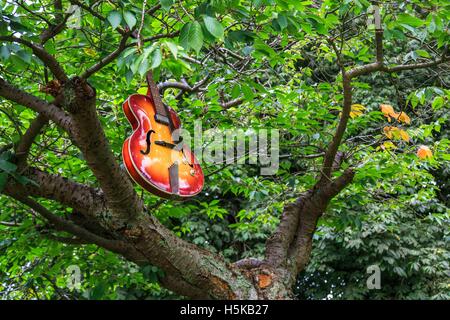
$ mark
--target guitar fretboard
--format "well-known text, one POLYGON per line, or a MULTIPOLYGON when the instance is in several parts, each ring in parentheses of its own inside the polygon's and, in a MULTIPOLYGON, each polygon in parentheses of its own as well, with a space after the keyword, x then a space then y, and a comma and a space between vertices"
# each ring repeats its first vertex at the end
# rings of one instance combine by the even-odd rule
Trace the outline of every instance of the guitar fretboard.
POLYGON ((162 116, 167 118, 168 116, 167 111, 163 104, 162 100, 160 96, 159 91, 153 79, 153 76, 151 71, 150 70, 147 74, 147 81, 149 88, 150 93, 155 105, 156 113, 162 116))

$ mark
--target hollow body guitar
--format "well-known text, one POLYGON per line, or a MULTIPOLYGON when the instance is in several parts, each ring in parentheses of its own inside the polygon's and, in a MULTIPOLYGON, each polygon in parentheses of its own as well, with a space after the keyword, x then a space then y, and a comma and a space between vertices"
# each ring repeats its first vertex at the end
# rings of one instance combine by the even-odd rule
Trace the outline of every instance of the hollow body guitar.
POLYGON ((181 122, 175 111, 163 104, 157 88, 152 78, 152 72, 148 72, 147 79, 149 89, 147 95, 133 94, 123 103, 123 110, 133 129, 132 135, 125 140, 122 150, 123 162, 132 179, 146 190, 161 197, 179 200, 194 196, 202 190, 204 182, 203 172, 194 155, 180 137, 177 142, 173 140, 173 131, 181 128, 181 122))

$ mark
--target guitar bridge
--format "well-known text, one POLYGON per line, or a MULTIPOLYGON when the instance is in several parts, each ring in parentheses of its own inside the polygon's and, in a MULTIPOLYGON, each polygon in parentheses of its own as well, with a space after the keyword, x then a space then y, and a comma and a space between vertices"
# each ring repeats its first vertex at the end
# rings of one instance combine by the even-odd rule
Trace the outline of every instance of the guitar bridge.
POLYGON ((169 175, 171 190, 173 194, 178 194, 179 192, 179 167, 177 162, 174 162, 169 168, 169 175))

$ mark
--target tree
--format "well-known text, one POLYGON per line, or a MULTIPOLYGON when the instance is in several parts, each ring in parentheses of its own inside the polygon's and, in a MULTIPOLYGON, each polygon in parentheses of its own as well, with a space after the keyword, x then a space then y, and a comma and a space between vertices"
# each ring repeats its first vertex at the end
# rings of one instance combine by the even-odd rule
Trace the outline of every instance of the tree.
MULTIPOLYGON (((0 95, 6 120, 14 125, 2 129, 1 177, 2 194, 32 211, 21 213, 20 229, 32 227, 56 241, 75 244, 94 244, 144 268, 150 265, 160 284, 178 295, 194 298, 237 299, 291 299, 298 275, 306 268, 311 257, 313 239, 318 223, 332 201, 348 187, 360 185, 364 179, 383 179, 370 166, 377 157, 416 153, 404 126, 412 122, 407 113, 418 105, 416 94, 395 108, 388 104, 361 117, 366 108, 353 98, 364 89, 366 77, 396 77, 403 73, 426 69, 438 71, 449 62, 447 22, 448 7, 435 1, 412 1, 406 4, 387 4, 382 7, 383 22, 375 21, 375 27, 366 27, 374 8, 368 1, 245 1, 233 0, 196 2, 192 1, 127 1, 119 2, 71 1, 48 1, 32 4, 21 1, 2 2, 0 95), (227 189, 220 180, 238 177, 241 169, 225 167, 208 168, 208 194, 184 203, 160 202, 150 195, 142 195, 121 166, 119 153, 125 134, 115 123, 127 126, 116 108, 141 82, 148 69, 154 70, 167 103, 180 111, 187 128, 192 129, 194 122, 186 117, 192 115, 208 120, 211 126, 230 127, 242 121, 249 125, 282 128, 280 150, 286 152, 290 159, 276 176, 258 180, 269 185, 261 195, 236 182, 227 189), (250 205, 230 216, 238 233, 248 227, 242 221, 252 219, 251 212, 271 221, 273 227, 260 256, 229 261, 219 253, 187 241, 182 224, 170 220, 205 212, 213 218, 223 218, 227 211, 217 205, 231 193, 238 199, 243 197, 266 203, 265 216, 250 205), (394 51, 398 43, 416 40, 422 46, 407 53, 394 51), (319 74, 327 61, 333 64, 329 74, 319 74), (28 122, 26 132, 20 129, 28 122)), ((434 158, 448 161, 448 140, 441 140, 434 148, 434 158)), ((432 103, 436 109, 443 108, 449 92, 440 90, 432 103)), ((246 169, 242 176, 255 176, 251 169, 246 169)), ((4 225, 13 229, 17 223, 7 221, 4 225)), ((419 165, 425 160, 413 159, 419 165)))

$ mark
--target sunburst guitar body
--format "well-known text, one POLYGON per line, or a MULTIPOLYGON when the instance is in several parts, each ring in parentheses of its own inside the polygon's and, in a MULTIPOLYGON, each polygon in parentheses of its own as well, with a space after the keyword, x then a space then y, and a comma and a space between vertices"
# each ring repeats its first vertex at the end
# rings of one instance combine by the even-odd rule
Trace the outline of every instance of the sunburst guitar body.
POLYGON ((173 130, 180 129, 181 123, 179 118, 174 110, 163 105, 155 84, 154 84, 150 74, 146 77, 149 84, 149 95, 135 94, 131 95, 123 104, 123 110, 134 131, 124 142, 122 152, 124 165, 133 180, 146 190, 161 197, 178 200, 182 200, 196 195, 202 190, 204 182, 204 176, 195 156, 181 140, 173 141, 173 130))

